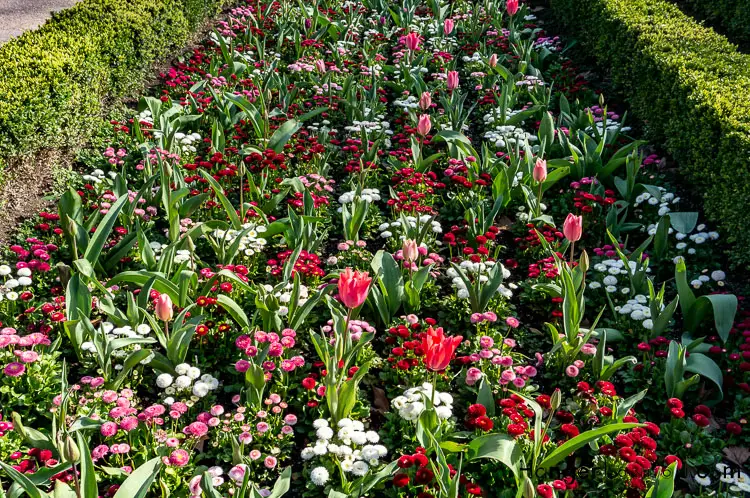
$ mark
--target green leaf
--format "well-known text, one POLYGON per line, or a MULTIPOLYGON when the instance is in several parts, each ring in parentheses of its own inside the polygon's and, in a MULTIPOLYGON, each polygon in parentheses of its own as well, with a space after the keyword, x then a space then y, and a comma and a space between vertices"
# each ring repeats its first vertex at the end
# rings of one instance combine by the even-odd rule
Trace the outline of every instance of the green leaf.
POLYGON ((615 423, 584 432, 560 445, 543 459, 537 468, 545 469, 553 467, 557 465, 577 450, 589 443, 597 440, 604 435, 641 426, 640 424, 628 423, 615 423))
POLYGON ((664 472, 658 475, 655 483, 648 491, 645 498, 671 498, 674 493, 674 484, 677 472, 677 462, 673 462, 664 472))
POLYGON ((282 152, 286 143, 287 143, 294 133, 295 133, 302 127, 302 123, 295 119, 291 119, 282 124, 274 133, 271 137, 268 143, 268 147, 278 153, 282 152))
POLYGON ((81 496, 90 497, 99 496, 94 465, 90 452, 88 442, 84 436, 83 432, 79 431, 76 434, 76 439, 80 454, 80 486, 81 496))
POLYGON ((468 454, 468 462, 482 458, 489 458, 500 462, 507 466, 517 478, 519 476, 520 468, 520 464, 523 457, 523 453, 513 437, 504 434, 488 434, 476 438, 469 443, 468 454))
POLYGON ((692 353, 687 358, 685 369, 686 371, 698 374, 708 379, 716 385, 723 397, 722 383, 723 385, 723 375, 719 366, 709 357, 701 353, 692 353))
POLYGON ((144 498, 160 470, 162 465, 161 457, 155 457, 135 469, 120 487, 113 498, 144 498))
POLYGON ((693 231, 698 222, 699 212, 670 212, 669 217, 671 225, 676 231, 684 234, 688 234, 693 231))
POLYGON ((481 378, 477 399, 477 403, 482 405, 485 407, 488 417, 494 416, 495 412, 495 402, 491 387, 489 383, 485 377, 481 378))
POLYGON ((738 300, 736 296, 732 294, 713 294, 699 297, 690 308, 685 317, 685 321, 686 329, 691 332, 696 332, 703 319, 709 312, 713 313, 714 321, 717 332, 725 343, 728 339, 730 331, 733 325, 738 305, 738 300))
POLYGON ((246 329, 250 326, 248 318, 244 311, 242 309, 233 299, 226 295, 220 294, 217 298, 217 303, 225 309, 229 314, 238 324, 242 329, 246 329))
POLYGON ((290 488, 290 484, 292 471, 292 467, 286 467, 275 483, 270 495, 269 494, 268 498, 279 498, 283 496, 290 488))
POLYGON ((242 224, 236 210, 230 201, 224 194, 221 186, 210 174, 203 170, 200 170, 201 175, 206 179, 212 188, 217 198, 222 205, 229 219, 232 226, 235 230, 242 230, 242 224))
POLYGON ((20 485, 29 496, 31 498, 48 498, 49 495, 38 489, 30 479, 25 475, 19 472, 9 465, 1 461, 0 462, 0 466, 13 481, 20 485))
POLYGON ((129 199, 128 195, 123 195, 110 207, 107 213, 99 224, 85 251, 84 258, 94 265, 98 260, 102 250, 117 220, 118 215, 126 203, 129 199))
POLYGON ((631 408, 632 408, 640 401, 644 398, 648 391, 648 389, 644 389, 634 395, 622 400, 617 406, 616 413, 616 418, 619 422, 625 417, 631 408))

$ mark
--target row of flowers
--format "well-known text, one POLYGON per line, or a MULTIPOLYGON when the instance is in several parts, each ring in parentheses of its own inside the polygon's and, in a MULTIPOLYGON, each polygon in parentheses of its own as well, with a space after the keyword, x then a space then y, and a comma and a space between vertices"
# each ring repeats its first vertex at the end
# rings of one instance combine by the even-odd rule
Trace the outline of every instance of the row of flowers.
POLYGON ((625 114, 608 107, 530 7, 517 0, 407 2, 397 11, 382 2, 250 2, 230 10, 203 42, 178 58, 128 115, 112 121, 106 149, 80 155, 87 169, 59 194, 57 205, 20 228, 0 267, 0 466, 9 495, 142 497, 291 496, 489 497, 652 496, 740 496, 750 488, 746 473, 750 401, 750 315, 729 288, 720 253, 720 238, 682 198, 654 148, 627 135, 625 114))

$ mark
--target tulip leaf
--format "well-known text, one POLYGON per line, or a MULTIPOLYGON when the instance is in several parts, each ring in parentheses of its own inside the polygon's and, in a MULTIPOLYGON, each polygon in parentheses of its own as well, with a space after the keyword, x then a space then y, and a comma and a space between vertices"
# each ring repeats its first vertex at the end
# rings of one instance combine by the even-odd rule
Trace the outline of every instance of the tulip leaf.
POLYGON ((162 466, 161 457, 155 457, 135 469, 119 488, 113 498, 144 498, 160 471, 162 466))
POLYGON ((522 451, 515 439, 508 435, 504 434, 488 434, 476 438, 469 443, 468 452, 468 461, 471 461, 483 458, 489 458, 501 462, 513 472, 514 476, 518 477, 523 456, 522 451))
POLYGON ((577 450, 591 442, 595 441, 604 435, 641 426, 640 424, 630 423, 615 423, 584 432, 560 445, 543 459, 537 468, 545 469, 553 467, 557 465, 577 450))

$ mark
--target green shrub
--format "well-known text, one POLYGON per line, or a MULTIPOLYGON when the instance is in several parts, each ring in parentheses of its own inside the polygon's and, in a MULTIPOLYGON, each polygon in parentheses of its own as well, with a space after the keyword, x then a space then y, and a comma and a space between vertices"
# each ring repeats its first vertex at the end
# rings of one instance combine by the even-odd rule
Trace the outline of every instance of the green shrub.
POLYGON ((719 223, 729 241, 735 244, 733 255, 735 265, 750 263, 750 231, 747 226, 750 210, 750 61, 750 55, 740 54, 726 38, 697 23, 669 2, 662 0, 550 0, 555 14, 598 59, 603 66, 610 68, 613 82, 629 100, 635 114, 645 122, 650 138, 663 143, 676 160, 694 192, 702 197, 708 218, 719 223))
POLYGON ((93 131, 106 99, 125 94, 142 80, 152 62, 169 54, 171 50, 182 45, 206 17, 215 14, 227 0, 86 0, 57 14, 38 30, 28 32, 0 47, 0 159, 32 152, 41 148, 78 145, 93 131))
POLYGON ((750 4, 745 0, 682 0, 688 8, 689 13, 693 14, 699 18, 719 27, 720 31, 724 32, 731 41, 745 45, 750 46, 750 4))

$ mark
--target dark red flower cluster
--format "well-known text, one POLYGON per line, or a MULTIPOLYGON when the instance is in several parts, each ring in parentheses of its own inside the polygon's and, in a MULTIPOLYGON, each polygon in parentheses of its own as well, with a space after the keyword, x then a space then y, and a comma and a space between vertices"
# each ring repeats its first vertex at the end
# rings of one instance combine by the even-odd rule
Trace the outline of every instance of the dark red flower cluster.
MULTIPOLYGON (((321 263, 320 258, 314 253, 302 249, 292 271, 292 275, 298 274, 302 277, 322 277, 327 273, 320 267, 321 263)), ((286 261, 294 252, 291 250, 286 250, 278 253, 276 259, 270 259, 266 262, 270 268, 271 275, 276 276, 281 276, 283 272, 283 268, 286 261)))
POLYGON ((487 432, 493 429, 494 423, 486 414, 486 407, 480 404, 474 404, 469 406, 465 421, 466 427, 470 429, 478 429, 487 432))
MULTIPOLYGON (((421 364, 420 357, 424 356, 424 351, 422 348, 422 332, 423 327, 421 323, 403 323, 392 327, 387 330, 386 344, 393 346, 386 361, 391 364, 391 368, 403 371, 407 371, 412 368, 417 367, 421 364)), ((436 320, 428 318, 423 321, 430 325, 436 325, 436 320)))
POLYGON ((460 250, 460 254, 454 254, 453 261, 460 261, 460 255, 467 256, 473 262, 479 262, 485 260, 490 254, 490 250, 494 248, 495 242, 499 235, 500 228, 496 226, 490 226, 485 233, 474 235, 470 233, 468 224, 465 220, 459 225, 453 225, 448 233, 443 236, 443 242, 452 248, 454 247, 460 250))
MULTIPOLYGON (((416 498, 430 498, 435 496, 428 490, 435 477, 434 473, 429 466, 430 462, 425 449, 421 447, 417 447, 414 453, 401 455, 397 461, 397 465, 401 470, 395 474, 392 480, 392 484, 398 488, 404 488, 411 485, 416 486, 424 486, 424 490, 416 494, 416 498)), ((470 481, 463 473, 459 479, 460 484, 464 486, 467 494, 471 496, 482 496, 482 491, 480 486, 470 481)), ((454 477, 457 472, 450 463, 448 465, 450 476, 454 477)))

